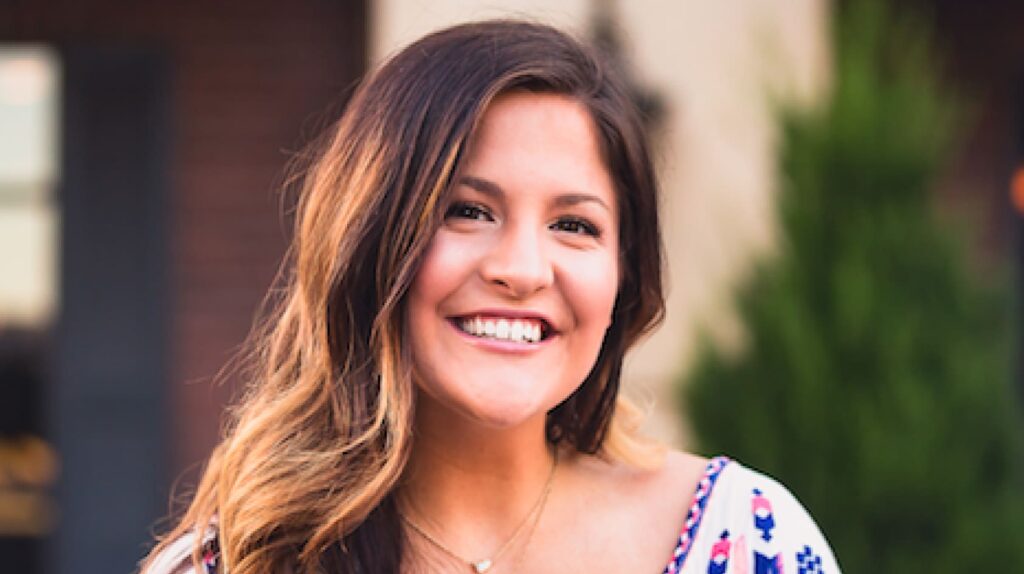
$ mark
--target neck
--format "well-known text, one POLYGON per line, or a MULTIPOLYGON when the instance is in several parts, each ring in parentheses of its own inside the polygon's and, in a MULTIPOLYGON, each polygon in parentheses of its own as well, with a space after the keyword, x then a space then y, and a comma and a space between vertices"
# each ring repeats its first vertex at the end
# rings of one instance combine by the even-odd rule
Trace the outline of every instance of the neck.
POLYGON ((504 542, 522 522, 536 504, 550 478, 554 462, 554 454, 545 437, 545 418, 541 416, 510 428, 491 428, 478 424, 443 407, 423 395, 417 404, 413 452, 402 483, 400 498, 403 511, 410 519, 433 533, 454 549, 470 555, 485 555, 504 542))

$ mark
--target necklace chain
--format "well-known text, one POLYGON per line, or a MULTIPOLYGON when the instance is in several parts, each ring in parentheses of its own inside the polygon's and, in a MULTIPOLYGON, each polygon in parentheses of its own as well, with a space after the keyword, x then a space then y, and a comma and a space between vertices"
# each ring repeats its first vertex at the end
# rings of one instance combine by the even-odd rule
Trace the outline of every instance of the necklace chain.
POLYGON ((558 453, 555 449, 553 462, 543 490, 534 505, 503 545, 489 557, 478 560, 469 560, 455 552, 412 520, 403 512, 398 513, 402 520, 418 534, 428 542, 443 552, 456 560, 469 566, 478 574, 483 574, 489 570, 520 535, 528 523, 533 522, 535 527, 542 513, 549 495, 558 463, 558 453))

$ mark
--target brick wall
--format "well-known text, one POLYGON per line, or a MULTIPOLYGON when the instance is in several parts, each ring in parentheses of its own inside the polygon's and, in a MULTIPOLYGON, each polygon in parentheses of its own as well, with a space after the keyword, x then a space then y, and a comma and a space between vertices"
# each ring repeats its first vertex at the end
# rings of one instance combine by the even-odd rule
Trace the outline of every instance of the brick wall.
POLYGON ((234 380, 218 387, 209 384, 246 336, 257 308, 273 278, 285 249, 290 226, 282 212, 279 190, 288 156, 338 112, 346 96, 364 70, 366 58, 366 8, 361 1, 297 0, 289 3, 267 0, 241 2, 69 1, 12 1, 0 3, 0 43, 34 42, 70 48, 81 46, 155 50, 167 58, 171 69, 172 132, 168 137, 172 181, 168 207, 170 322, 169 374, 170 467, 173 477, 205 458, 217 438, 223 404, 234 393, 234 380))

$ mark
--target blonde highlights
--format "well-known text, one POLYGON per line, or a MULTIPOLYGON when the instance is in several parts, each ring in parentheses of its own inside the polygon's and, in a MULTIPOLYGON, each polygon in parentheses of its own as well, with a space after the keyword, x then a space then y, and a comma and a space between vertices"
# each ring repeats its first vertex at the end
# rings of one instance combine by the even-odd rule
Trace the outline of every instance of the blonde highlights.
MULTIPOLYGON (((662 317, 661 256, 655 179, 638 118, 624 88, 596 54, 554 28, 523 22, 493 21, 458 26, 427 36, 395 56, 362 85, 304 177, 287 269, 292 269, 281 302, 252 338, 247 391, 232 411, 224 439, 214 450, 192 502, 179 523, 152 552, 147 564, 172 541, 215 524, 222 562, 231 574, 274 572, 399 572, 405 543, 392 494, 414 446, 411 431, 415 408, 411 358, 404 328, 404 299, 440 219, 440 211, 470 136, 491 99, 507 90, 526 90, 566 94, 579 100, 592 114, 619 198, 623 275, 611 325, 593 370, 572 396, 549 413, 548 440, 585 453, 609 453, 625 460, 641 460, 630 407, 621 403, 619 383, 624 353, 662 317)), ((198 560, 202 540, 197 539, 193 559, 198 560)))

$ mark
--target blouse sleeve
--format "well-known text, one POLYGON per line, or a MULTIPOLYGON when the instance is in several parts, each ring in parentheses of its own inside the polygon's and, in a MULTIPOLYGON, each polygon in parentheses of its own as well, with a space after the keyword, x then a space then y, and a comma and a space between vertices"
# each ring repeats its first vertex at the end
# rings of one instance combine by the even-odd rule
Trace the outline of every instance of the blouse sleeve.
MULTIPOLYGON (((711 554, 715 556, 714 545, 731 556, 727 569, 722 569, 719 574, 837 574, 841 572, 830 546, 817 525, 803 506, 788 489, 770 477, 738 465, 732 470, 736 473, 734 485, 729 490, 731 513, 729 524, 732 528, 723 528, 714 542, 711 554)), ((714 572, 713 559, 708 572, 714 572)))

